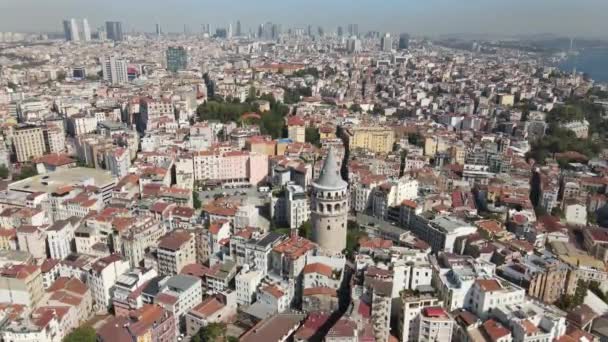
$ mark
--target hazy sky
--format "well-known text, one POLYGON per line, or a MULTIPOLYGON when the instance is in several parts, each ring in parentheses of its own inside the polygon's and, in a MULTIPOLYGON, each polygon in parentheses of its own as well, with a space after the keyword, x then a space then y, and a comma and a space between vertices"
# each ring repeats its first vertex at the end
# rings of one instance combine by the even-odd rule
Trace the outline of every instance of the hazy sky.
POLYGON ((333 30, 340 25, 345 26, 349 23, 358 23, 361 31, 373 30, 432 35, 450 33, 503 33, 507 34, 554 33, 564 35, 587 36, 608 38, 608 0, 306 0, 86 0, 0 0, 0 31, 62 31, 61 19, 87 17, 93 30, 102 25, 105 20, 122 20, 126 28, 152 32, 156 22, 160 23, 165 31, 181 31, 186 23, 194 33, 199 30, 202 23, 209 23, 212 27, 223 26, 240 19, 245 31, 263 22, 270 21, 292 27, 303 27, 308 24, 320 25, 333 30))

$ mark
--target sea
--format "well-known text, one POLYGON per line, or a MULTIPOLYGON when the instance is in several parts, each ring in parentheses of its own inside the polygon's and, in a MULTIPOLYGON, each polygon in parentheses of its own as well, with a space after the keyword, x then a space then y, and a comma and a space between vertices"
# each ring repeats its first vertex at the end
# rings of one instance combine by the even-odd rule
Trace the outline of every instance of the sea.
POLYGON ((578 72, 583 72, 589 75, 591 79, 601 83, 608 83, 608 48, 603 47, 593 49, 593 48, 581 50, 578 55, 572 55, 560 62, 558 66, 561 70, 571 72, 575 67, 578 72))

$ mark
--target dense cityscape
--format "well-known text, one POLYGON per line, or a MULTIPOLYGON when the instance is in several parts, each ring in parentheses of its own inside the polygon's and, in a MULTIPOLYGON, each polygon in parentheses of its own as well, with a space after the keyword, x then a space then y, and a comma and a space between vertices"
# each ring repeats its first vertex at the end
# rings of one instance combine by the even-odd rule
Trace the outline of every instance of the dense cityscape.
POLYGON ((292 27, 268 22, 247 28, 238 21, 213 29, 207 24, 173 33, 156 24, 147 32, 127 31, 125 22, 110 21, 94 26, 85 18, 68 18, 56 24, 63 34, 0 32, 0 340, 6 342, 43 341, 92 342, 171 341, 356 342, 417 341, 494 342, 587 342, 608 340, 608 88, 581 71, 559 69, 555 63, 576 52, 569 37, 570 49, 559 51, 515 41, 430 39, 402 32, 363 31, 355 22, 330 29, 318 26, 292 27))

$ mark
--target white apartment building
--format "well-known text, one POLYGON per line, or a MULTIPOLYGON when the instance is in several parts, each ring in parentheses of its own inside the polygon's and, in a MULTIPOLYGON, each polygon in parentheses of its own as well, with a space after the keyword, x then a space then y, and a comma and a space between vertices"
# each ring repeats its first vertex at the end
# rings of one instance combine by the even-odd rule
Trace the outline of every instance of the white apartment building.
POLYGON ((302 224, 310 219, 310 211, 309 202, 305 192, 301 186, 293 184, 288 184, 285 189, 285 196, 286 204, 285 208, 286 212, 285 215, 288 226, 292 229, 298 229, 302 224))
POLYGON ((403 306, 403 310, 400 314, 399 319, 402 323, 400 332, 402 342, 412 342, 417 341, 416 336, 420 333, 414 328, 418 327, 414 323, 416 319, 418 319, 421 314, 423 309, 429 307, 439 307, 442 303, 438 298, 431 294, 416 294, 410 290, 403 293, 401 298, 403 306))
POLYGON ((112 84, 123 84, 128 82, 128 74, 127 70, 128 66, 128 62, 124 59, 117 56, 105 56, 100 58, 100 62, 102 66, 102 70, 103 76, 104 81, 108 82, 112 84))
POLYGON ((484 279, 477 279, 471 289, 471 297, 472 302, 466 303, 464 307, 468 309, 483 320, 487 319, 491 313, 493 308, 500 305, 518 305, 524 303, 526 290, 516 286, 505 280, 498 278, 486 278, 484 279))
POLYGON ((413 341, 424 342, 451 341, 452 339, 452 334, 455 323, 452 317, 441 307, 425 307, 414 321, 412 325, 413 326, 414 336, 413 341))
POLYGON ((116 147, 115 149, 108 150, 105 154, 105 159, 106 167, 112 174, 114 176, 118 178, 122 178, 128 174, 131 163, 129 151, 124 148, 120 147, 116 147))
POLYGON ((57 260, 62 260, 71 254, 71 244, 74 239, 74 233, 79 220, 75 217, 67 220, 58 220, 46 230, 47 237, 47 241, 50 257, 57 260))
POLYGON ((65 140, 65 135, 64 130, 55 126, 48 126, 43 130, 43 135, 46 147, 48 153, 61 153, 65 152, 66 147, 65 140))
POLYGON ((110 306, 112 297, 110 291, 120 276, 129 270, 129 263, 121 258, 121 256, 117 254, 112 254, 112 255, 102 258, 93 263, 88 274, 88 279, 87 283, 91 290, 93 297, 95 311, 100 312, 106 312, 110 306))
POLYGON ((236 275, 235 280, 235 284, 237 296, 237 304, 242 306, 246 306, 251 304, 255 299, 258 285, 262 282, 262 273, 257 270, 246 270, 246 268, 243 268, 240 273, 236 275))
POLYGON ((78 114, 72 116, 68 118, 68 131, 72 136, 76 137, 90 133, 95 132, 97 129, 98 120, 97 117, 83 114, 78 114))
POLYGON ((171 310, 176 318, 181 322, 184 322, 185 315, 189 310, 193 308, 201 302, 203 298, 202 280, 199 278, 187 275, 175 275, 169 278, 166 278, 163 282, 159 283, 161 289, 157 297, 165 295, 171 296, 178 299, 174 306, 175 310, 171 310))

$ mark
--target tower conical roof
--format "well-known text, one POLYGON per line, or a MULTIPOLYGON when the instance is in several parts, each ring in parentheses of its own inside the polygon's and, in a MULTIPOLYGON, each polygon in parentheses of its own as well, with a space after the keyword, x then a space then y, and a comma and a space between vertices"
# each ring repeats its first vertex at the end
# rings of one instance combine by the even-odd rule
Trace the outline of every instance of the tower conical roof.
POLYGON ((330 147, 328 154, 326 158, 318 179, 315 183, 315 185, 325 188, 337 189, 347 187, 347 183, 343 180, 340 174, 339 160, 335 153, 334 148, 330 147))

